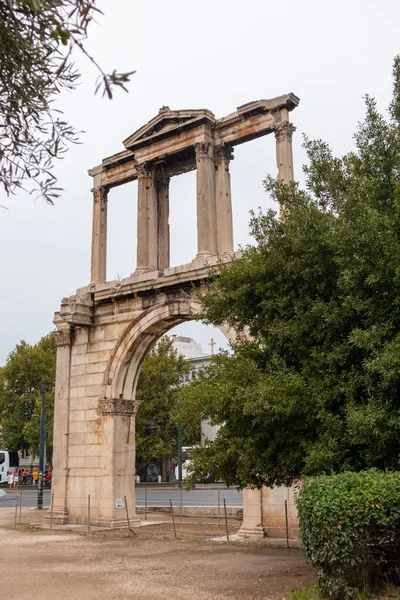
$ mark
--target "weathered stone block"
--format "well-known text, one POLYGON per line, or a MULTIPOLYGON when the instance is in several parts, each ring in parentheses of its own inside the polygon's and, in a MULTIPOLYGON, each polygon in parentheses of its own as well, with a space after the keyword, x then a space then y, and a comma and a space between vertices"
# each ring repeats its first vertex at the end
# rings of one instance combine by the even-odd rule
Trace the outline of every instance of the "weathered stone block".
POLYGON ((85 410, 79 409, 81 410, 75 410, 70 407, 70 422, 80 422, 85 420, 85 410))
POLYGON ((77 433, 86 433, 87 431, 87 423, 84 421, 71 421, 70 424, 70 436, 77 433))
POLYGON ((77 445, 84 445, 85 443, 85 433, 71 433, 69 436, 69 442, 70 446, 77 445))
POLYGON ((78 387, 71 387, 70 390, 70 398, 82 398, 86 396, 86 388, 82 386, 78 387))
POLYGON ((76 376, 83 375, 87 373, 87 366, 86 364, 82 364, 80 365, 72 365, 71 368, 71 378, 76 376))
POLYGON ((104 373, 96 373, 94 374, 87 374, 83 375, 71 376, 71 387, 85 386, 89 386, 103 383, 104 373))

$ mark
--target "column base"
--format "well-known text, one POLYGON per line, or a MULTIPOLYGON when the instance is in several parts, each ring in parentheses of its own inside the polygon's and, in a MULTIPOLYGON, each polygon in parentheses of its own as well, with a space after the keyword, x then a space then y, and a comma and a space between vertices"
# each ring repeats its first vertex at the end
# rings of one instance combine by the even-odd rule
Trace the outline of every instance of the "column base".
POLYGON ((62 525, 69 524, 69 518, 68 513, 66 508, 58 510, 54 510, 52 514, 46 514, 44 519, 46 524, 52 522, 50 523, 57 525, 62 525))
POLYGON ((239 537, 252 538, 257 538, 262 539, 266 537, 268 537, 264 526, 258 525, 259 526, 249 527, 243 526, 239 529, 238 534, 239 537))
MULTIPOLYGON (((91 522, 91 525, 98 527, 111 528, 109 529, 128 528, 128 523, 127 519, 116 519, 110 518, 112 519, 100 519, 91 522)), ((139 526, 141 522, 139 518, 136 517, 129 520, 130 527, 135 527, 139 526)))

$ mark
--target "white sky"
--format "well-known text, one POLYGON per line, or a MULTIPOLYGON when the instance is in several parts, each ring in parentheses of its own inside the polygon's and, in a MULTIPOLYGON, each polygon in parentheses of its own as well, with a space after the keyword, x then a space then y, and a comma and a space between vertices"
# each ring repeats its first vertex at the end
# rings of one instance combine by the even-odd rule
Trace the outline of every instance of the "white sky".
MULTIPOLYGON (((83 144, 72 148, 65 159, 57 164, 57 171, 64 193, 54 208, 23 194, 8 199, 0 191, 0 202, 10 210, 0 210, 1 285, 0 290, 0 365, 20 339, 33 343, 53 328, 52 319, 61 299, 89 283, 92 199, 87 169, 99 164, 103 158, 123 149, 122 141, 158 113, 160 106, 167 105, 174 109, 207 108, 220 118, 246 102, 293 92, 301 98, 300 106, 290 115, 297 129, 294 139, 295 177, 301 180, 301 166, 305 159, 301 146, 301 133, 329 141, 337 155, 349 151, 357 122, 364 117, 363 96, 367 93, 375 97, 383 112, 390 102, 392 60, 400 50, 399 36, 400 8, 399 0, 338 0, 329 3, 318 0, 254 1, 245 3, 237 0, 145 0, 104 0, 99 3, 105 14, 91 29, 88 48, 106 70, 137 70, 129 87, 131 93, 117 92, 112 102, 93 95, 96 75, 89 63, 77 55, 77 62, 83 74, 82 83, 78 90, 63 97, 59 104, 69 121, 86 132, 82 137, 83 144)), ((275 139, 269 136, 235 148, 235 159, 231 165, 235 242, 242 245, 248 242, 248 214, 250 209, 269 205, 261 182, 267 173, 275 174, 275 139)), ((135 268, 136 228, 136 185, 132 183, 111 191, 109 196, 108 279, 129 275, 135 268)), ((172 265, 190 262, 196 252, 195 195, 195 173, 190 173, 173 179, 171 183, 171 241, 172 265)), ((183 324, 173 332, 195 337, 207 352, 209 339, 213 334, 220 347, 225 342, 221 334, 204 330, 200 324, 183 324)))

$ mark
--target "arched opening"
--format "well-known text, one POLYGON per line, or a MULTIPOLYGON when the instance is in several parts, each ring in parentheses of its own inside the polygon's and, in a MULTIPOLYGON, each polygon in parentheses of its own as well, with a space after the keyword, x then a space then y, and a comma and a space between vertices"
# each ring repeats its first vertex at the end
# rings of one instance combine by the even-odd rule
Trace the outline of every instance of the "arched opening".
POLYGON ((180 390, 197 379, 202 371, 209 366, 220 349, 228 346, 227 340, 216 327, 199 322, 190 321, 174 327, 161 337, 143 361, 139 375, 136 391, 137 409, 135 413, 135 474, 137 483, 160 482, 176 483, 185 478, 190 464, 192 451, 207 440, 213 441, 219 428, 193 415, 189 422, 180 413, 180 390), (179 470, 179 457, 182 457, 182 466, 179 470), (187 423, 182 425, 182 419, 187 423))
MULTIPOLYGON (((135 461, 135 423, 136 415, 140 410, 139 403, 136 398, 136 390, 141 368, 146 357, 161 337, 178 325, 193 320, 200 310, 198 300, 188 294, 185 299, 178 299, 146 311, 128 326, 116 345, 114 352, 105 375, 105 397, 133 403, 134 408, 126 439, 130 439, 127 446, 124 436, 114 437, 114 454, 131 453, 122 477, 130 479, 126 483, 126 488, 132 488, 133 477, 136 472, 135 461)), ((236 336, 234 330, 227 326, 220 326, 220 330, 229 342, 234 343, 236 336)), ((158 477, 158 471, 151 474, 158 477)))
MULTIPOLYGON (((135 400, 135 392, 140 371, 144 359, 160 338, 175 326, 187 321, 193 320, 200 311, 199 301, 187 294, 187 298, 168 302, 161 306, 146 310, 125 329, 115 347, 104 376, 104 398, 116 399, 135 400)), ((223 325, 218 328, 232 344, 236 341, 236 332, 227 325, 223 325)))

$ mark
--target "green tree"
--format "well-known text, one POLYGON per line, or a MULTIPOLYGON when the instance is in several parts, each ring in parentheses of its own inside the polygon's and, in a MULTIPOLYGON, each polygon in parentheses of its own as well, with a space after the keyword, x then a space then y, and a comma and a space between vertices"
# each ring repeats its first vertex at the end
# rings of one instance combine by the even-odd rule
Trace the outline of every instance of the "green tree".
POLYGON ((2 431, 3 443, 7 449, 21 451, 38 455, 39 449, 41 386, 46 385, 46 445, 47 455, 50 460, 52 455, 53 435, 54 392, 56 361, 56 353, 52 337, 49 333, 33 346, 22 340, 10 354, 5 365, 0 371, 0 424, 2 431))
POLYGON ((81 51, 92 63, 100 74, 96 90, 103 87, 103 93, 111 99, 113 86, 125 87, 132 73, 105 73, 93 57, 88 54, 85 46, 89 25, 99 13, 96 0, 0 0, 0 182, 8 195, 23 187, 29 191, 38 191, 48 203, 53 204, 54 199, 60 195, 53 169, 54 158, 61 158, 70 144, 78 141, 79 135, 55 108, 54 102, 64 88, 70 90, 76 88, 80 74, 73 64, 74 49, 81 51))
POLYGON ((297 185, 286 186, 269 177, 264 184, 274 199, 286 205, 286 216, 280 222, 272 211, 253 215, 250 228, 257 244, 245 251, 242 257, 221 268, 212 285, 212 293, 203 297, 204 317, 216 326, 224 322, 251 336, 251 341, 243 341, 234 347, 232 356, 223 355, 191 385, 182 389, 183 415, 197 414, 221 425, 215 444, 198 451, 196 478, 207 472, 219 473, 227 483, 239 485, 290 484, 300 476, 368 468, 399 469, 400 450, 400 60, 398 56, 394 63, 394 92, 388 118, 379 113, 374 99, 366 96, 366 117, 355 133, 355 150, 342 157, 335 157, 327 143, 305 139, 308 164, 305 168, 306 183, 304 191, 297 185))
MULTIPOLYGON (((166 477, 166 461, 177 455, 177 424, 176 413, 178 406, 178 392, 191 368, 190 364, 175 349, 172 341, 168 336, 164 336, 145 359, 139 378, 136 395, 136 399, 141 402, 136 421, 136 454, 137 460, 149 461, 154 460, 159 461, 162 465, 164 481, 166 477)), ((200 438, 200 422, 197 418, 185 428, 185 442, 189 443, 200 438)))

